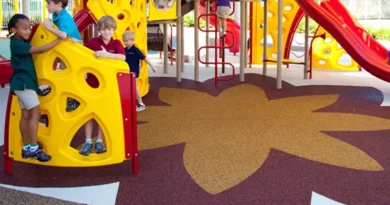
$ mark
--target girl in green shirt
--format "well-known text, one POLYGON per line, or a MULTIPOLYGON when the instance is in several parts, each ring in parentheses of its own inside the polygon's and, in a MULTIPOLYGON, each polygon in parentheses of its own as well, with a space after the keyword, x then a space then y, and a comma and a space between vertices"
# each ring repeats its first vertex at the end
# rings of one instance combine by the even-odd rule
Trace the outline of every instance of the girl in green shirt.
POLYGON ((38 87, 38 82, 33 60, 32 55, 45 52, 52 48, 62 40, 57 39, 43 46, 39 47, 33 46, 27 41, 32 33, 30 20, 24 14, 15 14, 10 20, 8 24, 8 28, 10 40, 11 60, 11 66, 14 70, 10 80, 10 92, 17 97, 22 113, 20 121, 20 130, 23 140, 24 145, 22 151, 22 158, 34 158, 42 162, 50 161, 51 157, 39 149, 37 140, 38 126, 40 117, 39 100, 37 95, 38 87))

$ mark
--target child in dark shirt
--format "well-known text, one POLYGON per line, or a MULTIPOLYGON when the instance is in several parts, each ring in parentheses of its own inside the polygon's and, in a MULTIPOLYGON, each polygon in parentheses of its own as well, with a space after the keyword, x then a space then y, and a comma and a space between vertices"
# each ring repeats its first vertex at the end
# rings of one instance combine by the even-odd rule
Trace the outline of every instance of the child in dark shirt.
MULTIPOLYGON (((140 60, 143 60, 152 68, 153 72, 157 72, 153 66, 150 62, 140 50, 134 44, 135 34, 131 31, 126 31, 123 35, 123 42, 125 46, 124 51, 125 49, 126 57, 126 61, 130 67, 130 71, 135 73, 136 75, 137 80, 137 84, 138 86, 138 79, 140 72, 140 60)), ((137 97, 138 104, 137 105, 137 112, 142 111, 146 109, 146 107, 142 100, 140 93, 137 85, 136 93, 137 97)))

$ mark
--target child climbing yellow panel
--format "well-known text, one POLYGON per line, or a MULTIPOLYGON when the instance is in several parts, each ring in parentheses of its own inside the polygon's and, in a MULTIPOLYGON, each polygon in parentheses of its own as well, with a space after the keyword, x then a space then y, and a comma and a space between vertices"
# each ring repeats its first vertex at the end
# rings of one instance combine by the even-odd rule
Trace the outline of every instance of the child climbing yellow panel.
MULTIPOLYGON (((147 56, 147 30, 146 7, 146 1, 136 0, 115 0, 112 4, 106 0, 88 0, 87 5, 88 8, 92 13, 96 19, 100 19, 103 15, 109 15, 115 18, 117 23, 117 28, 115 32, 113 37, 123 43, 122 38, 123 33, 128 29, 135 33, 135 43, 138 48, 147 56)), ((149 90, 148 73, 148 68, 146 63, 142 61, 140 69, 140 73, 137 84, 140 92, 141 96, 143 96, 147 94, 149 90)))
MULTIPOLYGON (((19 130, 19 123, 21 112, 17 99, 14 95, 11 106, 9 121, 9 156, 15 160, 30 163, 53 166, 72 167, 89 167, 120 163, 125 160, 125 148, 123 115, 118 80, 120 73, 129 73, 127 62, 107 59, 99 59, 93 56, 93 51, 80 44, 75 44, 68 40, 59 44, 49 51, 42 54, 33 55, 34 63, 40 85, 46 84, 50 86, 52 90, 47 96, 39 97, 41 114, 47 116, 47 123, 39 123, 38 140, 42 144, 45 151, 53 157, 50 161, 43 163, 33 159, 25 159, 21 158, 22 140, 19 130), (76 133, 85 123, 91 119, 95 120, 103 130, 107 152, 102 154, 92 153, 88 156, 79 155, 79 151, 71 146, 71 142, 76 133), (67 113, 66 108, 68 98, 74 99, 80 103, 79 107, 73 111, 67 113), (94 88, 89 85, 84 77, 88 74, 96 77, 99 83, 98 87, 94 88), (64 63, 66 69, 58 71, 53 69, 53 65, 56 64, 58 58, 64 63)), ((39 26, 32 39, 31 44, 35 46, 41 46, 53 41, 56 37, 41 26, 39 26)))

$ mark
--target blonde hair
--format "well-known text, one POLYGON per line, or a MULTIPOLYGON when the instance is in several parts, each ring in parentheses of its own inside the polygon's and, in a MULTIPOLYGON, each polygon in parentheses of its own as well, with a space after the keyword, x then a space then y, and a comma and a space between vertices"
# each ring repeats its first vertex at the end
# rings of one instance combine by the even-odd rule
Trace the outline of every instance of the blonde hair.
POLYGON ((109 28, 111 28, 115 30, 116 28, 116 22, 114 18, 108 15, 101 17, 98 22, 97 25, 97 27, 98 31, 103 30, 109 28))
POLYGON ((127 40, 127 38, 131 40, 134 40, 135 39, 135 35, 134 32, 133 32, 129 30, 125 31, 125 32, 122 37, 124 40, 126 38, 127 40))

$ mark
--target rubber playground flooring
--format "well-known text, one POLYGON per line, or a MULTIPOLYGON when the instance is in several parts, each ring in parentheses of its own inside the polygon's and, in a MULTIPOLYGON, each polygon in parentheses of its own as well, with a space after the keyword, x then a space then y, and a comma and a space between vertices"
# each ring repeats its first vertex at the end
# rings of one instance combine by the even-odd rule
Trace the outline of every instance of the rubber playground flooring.
MULTIPOLYGON (((175 78, 165 77, 150 78, 151 90, 144 100, 148 110, 138 113, 138 127, 140 167, 140 174, 136 176, 131 174, 131 162, 127 161, 121 164, 103 167, 89 168, 57 168, 18 163, 14 162, 14 174, 10 176, 0 172, 0 183, 18 186, 37 187, 70 187, 99 185, 120 182, 116 204, 309 204, 313 191, 344 204, 387 204, 390 200, 388 189, 390 183, 390 108, 380 106, 384 96, 378 89, 366 87, 338 86, 306 86, 296 87, 285 82, 282 90, 275 90, 275 79, 255 74, 246 74, 245 83, 240 83, 238 76, 231 82, 222 82, 215 88, 213 78, 202 83, 184 79, 178 84, 175 78)), ((3 157, 0 155, 0 169, 3 169, 3 157)))

